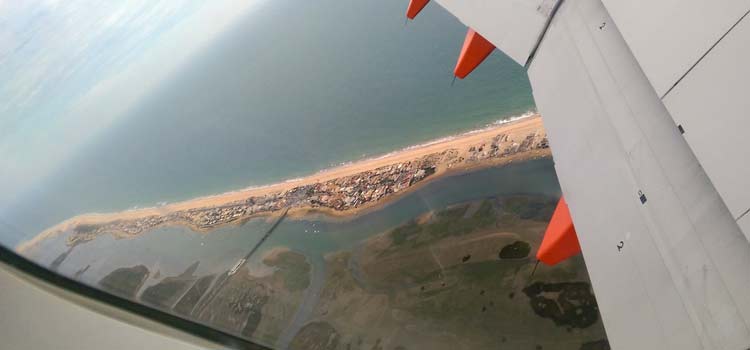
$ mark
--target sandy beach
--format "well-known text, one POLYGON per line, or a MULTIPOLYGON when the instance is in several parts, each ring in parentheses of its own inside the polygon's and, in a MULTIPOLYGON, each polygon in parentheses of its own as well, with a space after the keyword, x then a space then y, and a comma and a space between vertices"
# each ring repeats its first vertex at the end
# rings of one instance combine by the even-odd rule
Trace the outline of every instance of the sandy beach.
MULTIPOLYGON (((213 208, 225 206, 245 201, 249 198, 267 196, 292 191, 303 186, 324 183, 360 174, 391 165, 404 163, 450 151, 456 154, 457 159, 469 159, 475 152, 499 135, 503 135, 509 140, 508 147, 512 147, 531 135, 536 135, 535 140, 547 140, 540 115, 532 115, 515 121, 491 126, 487 128, 405 149, 385 155, 348 164, 333 168, 301 178, 261 187, 251 188, 215 195, 202 197, 156 207, 131 210, 112 213, 91 213, 73 217, 45 230, 32 239, 17 245, 17 251, 23 252, 45 239, 83 225, 103 225, 108 223, 133 221, 151 217, 165 217, 171 214, 205 208, 213 208)), ((496 166, 515 161, 550 156, 549 149, 544 146, 519 152, 476 161, 450 162, 439 162, 434 166, 435 172, 424 180, 400 192, 387 195, 376 201, 369 202, 355 208, 344 210, 335 210, 328 208, 295 207, 290 211, 289 215, 297 215, 314 210, 337 216, 354 215, 382 205, 448 173, 462 172, 484 167, 496 166)), ((272 214, 270 211, 262 214, 272 214)))

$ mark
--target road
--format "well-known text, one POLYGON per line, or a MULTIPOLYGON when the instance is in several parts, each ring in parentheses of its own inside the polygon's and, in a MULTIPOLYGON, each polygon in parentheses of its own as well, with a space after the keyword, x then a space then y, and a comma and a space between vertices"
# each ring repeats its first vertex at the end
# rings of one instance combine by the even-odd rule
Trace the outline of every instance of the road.
MULTIPOLYGON (((196 308, 193 309, 194 315, 200 316, 203 310, 208 307, 215 297, 221 290, 226 283, 230 276, 230 269, 217 278, 217 280, 211 288, 205 293, 203 298, 197 304, 196 308)), ((243 258, 242 263, 238 265, 235 271, 240 269, 248 262, 251 257, 274 231, 287 215, 289 208, 287 207, 261 238, 243 258)))

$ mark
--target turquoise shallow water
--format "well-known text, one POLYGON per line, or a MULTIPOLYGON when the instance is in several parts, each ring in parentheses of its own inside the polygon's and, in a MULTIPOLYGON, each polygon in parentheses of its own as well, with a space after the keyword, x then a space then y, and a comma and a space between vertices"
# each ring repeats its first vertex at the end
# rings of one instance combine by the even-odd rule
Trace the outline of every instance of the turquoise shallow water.
POLYGON ((344 162, 393 151, 407 146, 472 129, 534 108, 529 85, 523 69, 497 51, 467 79, 450 86, 451 74, 466 28, 436 4, 429 5, 414 23, 404 26, 404 0, 363 1, 268 1, 240 21, 166 83, 112 127, 98 137, 21 200, 0 211, 0 217, 11 234, 2 238, 4 244, 13 245, 64 219, 84 212, 104 212, 175 201, 298 177, 344 162))

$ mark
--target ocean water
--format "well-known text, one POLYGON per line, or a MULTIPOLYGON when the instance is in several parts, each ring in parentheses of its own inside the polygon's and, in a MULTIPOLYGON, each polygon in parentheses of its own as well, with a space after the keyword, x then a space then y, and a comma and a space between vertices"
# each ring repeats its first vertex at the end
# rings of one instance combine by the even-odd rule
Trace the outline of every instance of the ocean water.
POLYGON ((431 2, 416 21, 404 26, 405 0, 302 1, 276 0, 264 3, 231 28, 167 82, 52 174, 0 215, 5 232, 2 244, 13 245, 64 219, 81 213, 112 211, 176 201, 295 178, 346 162, 397 150, 415 144, 481 127, 535 108, 525 70, 497 50, 470 77, 451 86, 452 69, 461 47, 466 28, 438 5, 431 2))

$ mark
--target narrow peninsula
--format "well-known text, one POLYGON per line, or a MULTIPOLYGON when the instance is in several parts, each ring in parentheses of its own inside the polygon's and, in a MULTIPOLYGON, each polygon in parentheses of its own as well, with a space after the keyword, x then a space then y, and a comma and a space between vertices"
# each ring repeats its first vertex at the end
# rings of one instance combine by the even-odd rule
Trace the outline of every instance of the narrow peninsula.
POLYGON ((71 218, 45 230, 34 238, 19 245, 16 249, 22 253, 48 238, 71 231, 65 242, 71 247, 108 233, 117 238, 133 237, 160 226, 171 225, 183 225, 199 232, 207 232, 222 225, 242 223, 250 218, 265 215, 275 215, 286 209, 291 217, 317 212, 340 217, 355 215, 381 206, 441 176, 501 165, 513 162, 550 156, 547 138, 540 116, 535 114, 514 121, 409 148, 382 156, 340 166, 302 178, 262 187, 252 188, 155 207, 102 214, 84 214, 71 218))

